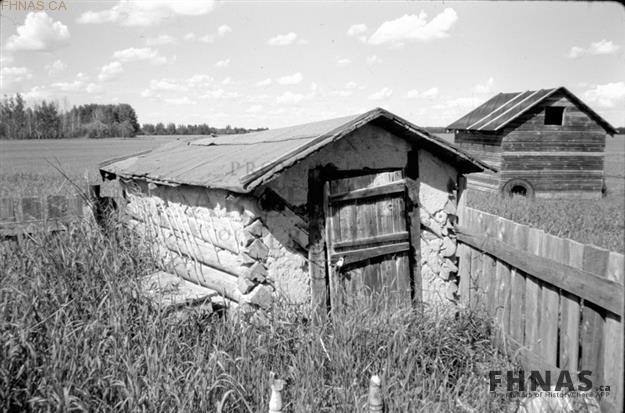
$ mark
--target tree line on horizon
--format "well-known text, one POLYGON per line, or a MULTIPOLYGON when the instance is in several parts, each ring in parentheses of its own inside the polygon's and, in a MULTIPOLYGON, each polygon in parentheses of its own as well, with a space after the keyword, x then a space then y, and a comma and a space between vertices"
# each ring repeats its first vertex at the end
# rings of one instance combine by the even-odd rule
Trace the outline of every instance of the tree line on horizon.
POLYGON ((135 111, 131 105, 123 103, 117 104, 89 104, 74 106, 69 110, 61 111, 57 102, 42 100, 28 107, 23 97, 19 93, 14 96, 4 96, 0 103, 0 139, 49 139, 82 138, 134 137, 140 134, 151 135, 198 135, 221 134, 237 134, 263 129, 249 129, 227 126, 223 128, 211 127, 205 123, 197 125, 176 125, 172 122, 166 125, 162 123, 140 125, 135 111))
POLYGON ((228 125, 224 128, 211 127, 205 123, 199 124, 181 124, 177 125, 173 123, 165 124, 161 122, 154 124, 148 123, 144 123, 141 128, 141 133, 147 135, 209 135, 213 134, 217 135, 230 134, 239 134, 265 130, 268 128, 262 128, 250 129, 238 127, 232 127, 228 125))
POLYGON ((95 138, 118 137, 134 137, 140 129, 134 109, 128 104, 89 104, 74 106, 69 111, 61 111, 57 102, 42 100, 29 107, 19 93, 14 96, 5 96, 0 103, 0 139, 57 139, 82 137, 95 138))

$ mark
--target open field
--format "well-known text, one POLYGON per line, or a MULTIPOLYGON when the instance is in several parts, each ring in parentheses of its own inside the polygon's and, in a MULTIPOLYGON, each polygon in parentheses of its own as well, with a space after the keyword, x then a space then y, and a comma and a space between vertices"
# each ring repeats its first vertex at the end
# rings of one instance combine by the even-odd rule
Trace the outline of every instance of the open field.
MULTIPOLYGON (((97 140, 90 139, 23 141, 0 141, 0 197, 43 196, 51 194, 71 194, 76 190, 50 163, 57 165, 76 183, 83 187, 87 182, 98 183, 97 163, 110 158, 147 150, 177 138, 177 136, 143 136, 130 139, 117 138, 97 140)), ((625 230, 623 226, 625 206, 625 135, 607 139, 605 165, 606 180, 609 195, 603 199, 591 201, 559 200, 540 200, 533 202, 502 200, 497 196, 479 193, 471 195, 469 202, 471 206, 524 223, 539 227, 555 235, 572 238, 585 243, 590 243, 619 252, 625 251, 625 230)), ((453 141, 453 134, 440 134, 443 138, 453 141)))
POLYGON ((332 324, 312 324, 300 307, 277 304, 271 313, 241 318, 235 321, 221 319, 204 311, 188 309, 184 315, 164 312, 140 297, 137 279, 151 270, 153 261, 138 239, 121 228, 112 229, 107 236, 84 225, 55 236, 38 237, 11 250, 0 247, 0 379, 0 411, 184 411, 251 412, 268 411, 270 370, 288 381, 284 393, 284 412, 363 412, 370 375, 381 375, 388 411, 432 412, 481 411, 514 411, 503 396, 488 394, 488 370, 516 370, 491 344, 492 325, 479 316, 463 311, 457 314, 438 314, 431 310, 391 312, 384 309, 354 308, 347 314, 335 314, 332 324))
POLYGON ((0 141, 0 196, 36 196, 54 194, 72 194, 74 189, 53 165, 58 166, 69 177, 78 184, 83 185, 88 181, 94 183, 100 179, 97 168, 98 163, 108 159, 151 149, 178 138, 174 136, 142 136, 134 138, 82 139, 37 140, 6 140, 0 141))

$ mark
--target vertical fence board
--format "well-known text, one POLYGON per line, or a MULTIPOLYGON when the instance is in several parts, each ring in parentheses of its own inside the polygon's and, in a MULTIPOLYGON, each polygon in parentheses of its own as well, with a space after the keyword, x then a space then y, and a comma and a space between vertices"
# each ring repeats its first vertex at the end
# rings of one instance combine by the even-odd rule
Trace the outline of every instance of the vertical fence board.
MULTIPOLYGON (((615 411, 619 412, 623 412, 623 400, 624 396, 623 391, 623 371, 625 371, 624 360, 624 345, 623 314, 618 315, 610 313, 606 315, 604 330, 604 339, 605 347, 603 364, 605 385, 610 385, 611 391, 608 400, 614 404, 615 411)), ((609 257, 607 275, 609 279, 620 283, 624 283, 624 274, 625 268, 624 255, 613 252, 610 252, 609 257)))
MULTIPOLYGON (((552 365, 558 365, 558 340, 559 300, 559 290, 556 288, 543 283, 542 288, 541 315, 540 336, 542 341, 543 357, 546 361, 552 365)), ((561 263, 566 263, 568 260, 563 245, 565 241, 550 234, 544 234, 542 246, 542 256, 561 263)))
MULTIPOLYGON (((603 339, 605 319, 605 313, 599 306, 584 300, 582 314, 581 337, 581 369, 592 371, 592 375, 593 383, 602 384, 603 378, 603 339)), ((607 276, 607 264, 609 257, 609 251, 601 249, 591 245, 585 245, 583 257, 583 269, 601 276, 607 276)))
MULTIPOLYGON (((580 338, 579 333, 581 312, 580 301, 579 297, 568 293, 564 293, 561 302, 561 317, 562 319, 560 337, 561 346, 560 357, 560 368, 572 371, 578 371, 579 367, 579 352, 580 338)), ((568 265, 577 268, 583 269, 583 253, 584 245, 572 240, 566 240, 566 244, 568 248, 568 265)))
POLYGON ((15 213, 14 200, 11 198, 0 198, 0 222, 16 222, 17 218, 15 213))
MULTIPOLYGON (((509 334, 510 310, 510 302, 511 280, 510 269, 508 265, 504 262, 497 260, 496 265, 496 316, 497 324, 501 327, 502 338, 509 334)), ((514 224, 510 221, 503 218, 497 218, 497 230, 496 234, 499 241, 510 244, 511 235, 514 229, 514 224)))
MULTIPOLYGON (((535 278, 527 275, 525 289, 525 308, 526 312, 525 329, 525 338, 524 345, 530 350, 540 354, 542 349, 539 336, 541 317, 540 311, 541 293, 541 289, 540 282, 535 278)), ((528 235, 528 251, 537 255, 540 253, 540 247, 542 238, 544 231, 533 228, 529 228, 528 235)))
MULTIPOLYGON (((510 303, 510 336, 519 343, 524 343, 524 336, 526 317, 526 304, 525 300, 526 276, 522 271, 513 268, 511 272, 511 277, 512 291, 510 303)), ((520 249, 527 250, 528 237, 529 229, 526 225, 514 224, 512 239, 513 245, 520 249)))
POLYGON ((36 197, 26 197, 22 199, 22 221, 35 221, 43 219, 42 210, 41 200, 36 197))
POLYGON ((47 219, 59 219, 67 217, 70 213, 69 208, 69 204, 68 200, 65 196, 57 195, 51 195, 47 197, 47 219))
MULTIPOLYGON (((496 298, 495 298, 497 289, 496 270, 496 262, 494 258, 487 254, 483 254, 483 269, 482 273, 484 278, 484 282, 486 294, 486 308, 489 316, 495 317, 496 307, 496 298)), ((482 227, 484 230, 484 234, 490 237, 496 236, 496 226, 497 224, 496 217, 490 214, 483 214, 482 219, 482 227)))

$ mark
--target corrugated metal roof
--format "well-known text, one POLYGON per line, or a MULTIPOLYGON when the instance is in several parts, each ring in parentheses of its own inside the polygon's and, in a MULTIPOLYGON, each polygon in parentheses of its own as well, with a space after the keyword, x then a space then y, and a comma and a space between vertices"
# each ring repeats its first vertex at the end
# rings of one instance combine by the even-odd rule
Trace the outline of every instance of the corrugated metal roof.
POLYGON ((587 113, 608 132, 612 134, 616 132, 614 128, 600 116, 564 87, 559 88, 510 93, 500 93, 453 123, 446 127, 447 129, 456 130, 497 131, 535 106, 551 95, 557 92, 562 92, 574 103, 587 113))
POLYGON ((427 148, 435 148, 445 157, 454 160, 462 172, 477 172, 490 167, 442 139, 380 108, 362 114, 283 128, 238 135, 228 135, 195 139, 167 144, 150 152, 111 162, 105 162, 100 165, 101 171, 129 178, 139 178, 169 184, 186 184, 225 189, 237 192, 248 192, 299 160, 367 123, 375 121, 383 127, 394 128, 394 132, 401 132, 404 138, 418 140, 427 148))

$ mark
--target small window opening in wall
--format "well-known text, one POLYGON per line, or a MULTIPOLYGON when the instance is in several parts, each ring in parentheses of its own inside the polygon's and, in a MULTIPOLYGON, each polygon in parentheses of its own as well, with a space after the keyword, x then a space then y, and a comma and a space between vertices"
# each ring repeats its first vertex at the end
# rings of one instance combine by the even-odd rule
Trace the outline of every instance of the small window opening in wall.
POLYGON ((563 121, 564 107, 557 106, 545 107, 545 120, 544 125, 562 125, 563 121))

